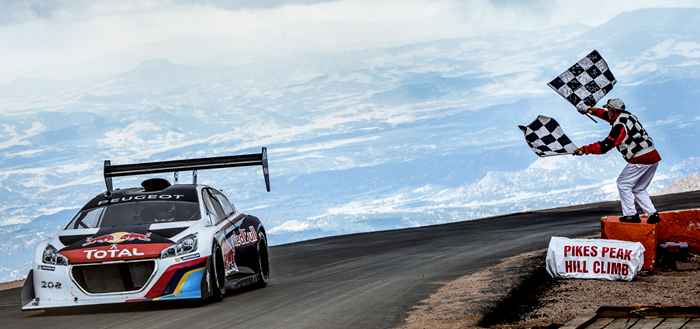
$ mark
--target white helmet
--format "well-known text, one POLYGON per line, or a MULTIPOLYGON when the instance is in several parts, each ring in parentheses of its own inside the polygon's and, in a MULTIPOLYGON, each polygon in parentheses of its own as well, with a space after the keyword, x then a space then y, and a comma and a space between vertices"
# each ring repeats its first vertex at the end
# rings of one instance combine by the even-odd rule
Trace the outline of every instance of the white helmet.
POLYGON ((618 99, 619 98, 614 98, 608 100, 606 105, 602 106, 605 108, 609 108, 608 107, 615 109, 613 110, 621 111, 625 110, 625 105, 622 100, 618 99))

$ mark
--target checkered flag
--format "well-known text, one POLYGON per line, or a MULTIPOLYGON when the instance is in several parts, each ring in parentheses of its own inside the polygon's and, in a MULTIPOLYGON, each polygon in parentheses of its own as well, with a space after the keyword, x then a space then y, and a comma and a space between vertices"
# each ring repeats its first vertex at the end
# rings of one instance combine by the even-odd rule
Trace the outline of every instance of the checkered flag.
POLYGON ((523 131, 526 140, 531 149, 540 157, 546 156, 572 154, 577 148, 569 138, 564 133, 557 121, 551 118, 539 114, 536 120, 526 126, 517 126, 523 131))
POLYGON ((549 86, 575 106, 579 112, 584 113, 588 107, 592 107, 612 89, 616 81, 606 62, 595 49, 592 52, 572 66, 552 81, 548 83, 549 86))

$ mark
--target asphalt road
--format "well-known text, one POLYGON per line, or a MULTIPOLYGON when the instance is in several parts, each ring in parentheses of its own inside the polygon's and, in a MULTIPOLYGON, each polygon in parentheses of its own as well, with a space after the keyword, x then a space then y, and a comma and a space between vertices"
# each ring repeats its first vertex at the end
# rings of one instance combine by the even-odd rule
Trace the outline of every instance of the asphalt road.
MULTIPOLYGON (((267 288, 232 292, 221 302, 210 304, 187 302, 158 302, 59 310, 52 312, 37 311, 20 312, 20 288, 0 292, 0 328, 155 328, 389 328, 399 326, 412 306, 426 298, 445 282, 498 263, 500 259, 547 247, 551 236, 577 237, 600 232, 600 216, 621 214, 618 201, 576 207, 515 214, 477 220, 417 228, 340 236, 278 246, 271 248, 271 281, 267 288)), ((652 198, 659 211, 700 208, 700 191, 652 198)))

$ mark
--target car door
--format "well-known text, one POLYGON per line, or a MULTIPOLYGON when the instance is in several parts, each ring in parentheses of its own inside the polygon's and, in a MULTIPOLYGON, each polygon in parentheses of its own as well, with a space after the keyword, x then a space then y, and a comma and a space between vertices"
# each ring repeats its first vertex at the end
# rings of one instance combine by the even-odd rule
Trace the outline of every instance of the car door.
POLYGON ((202 190, 202 197, 206 206, 211 213, 216 223, 214 224, 217 228, 217 239, 219 239, 224 263, 224 268, 227 275, 235 274, 238 270, 235 260, 235 246, 234 241, 235 233, 235 228, 231 222, 227 219, 227 215, 220 201, 214 195, 214 189, 207 188, 202 190))
POLYGON ((218 191, 213 190, 213 195, 220 203, 226 212, 230 212, 229 219, 237 224, 234 235, 232 240, 232 244, 235 248, 236 264, 241 273, 246 273, 257 268, 257 243, 258 237, 256 220, 250 217, 245 215, 234 218, 236 212, 234 207, 224 195, 218 191))
POLYGON ((237 270, 247 274, 249 270, 241 267, 250 267, 253 259, 257 261, 257 254, 256 247, 257 235, 255 226, 248 216, 238 213, 225 195, 216 189, 212 189, 212 197, 217 200, 222 207, 227 217, 235 227, 230 243, 234 247, 235 263, 237 270))

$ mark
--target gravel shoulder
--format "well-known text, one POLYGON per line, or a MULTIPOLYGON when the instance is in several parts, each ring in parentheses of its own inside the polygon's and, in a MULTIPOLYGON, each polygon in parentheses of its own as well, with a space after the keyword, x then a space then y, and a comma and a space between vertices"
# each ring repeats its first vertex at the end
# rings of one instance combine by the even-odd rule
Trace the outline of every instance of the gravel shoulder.
POLYGON ((21 287, 23 286, 25 280, 15 280, 17 281, 5 282, 1 282, 0 285, 0 291, 10 289, 21 287))
POLYGON ((700 272, 695 270, 685 271, 662 270, 653 275, 640 275, 631 282, 617 281, 562 279, 551 279, 544 269, 547 249, 543 249, 509 258, 497 265, 462 277, 450 282, 441 282, 444 286, 412 310, 401 328, 407 329, 422 328, 557 328, 582 313, 594 312, 602 305, 700 305, 700 272))

